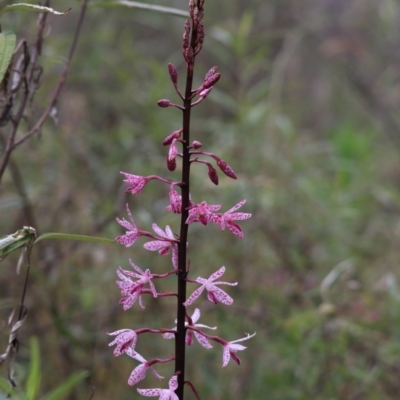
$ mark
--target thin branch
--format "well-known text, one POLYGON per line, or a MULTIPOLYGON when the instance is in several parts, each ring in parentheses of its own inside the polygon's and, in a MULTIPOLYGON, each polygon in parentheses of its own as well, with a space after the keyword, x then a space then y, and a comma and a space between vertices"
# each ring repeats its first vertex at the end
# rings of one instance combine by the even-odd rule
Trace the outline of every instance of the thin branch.
POLYGON ((88 2, 90 0, 84 0, 82 4, 81 10, 78 22, 76 28, 73 40, 68 56, 58 83, 54 91, 50 102, 48 106, 34 126, 34 127, 27 132, 24 136, 14 143, 12 150, 21 144, 38 131, 39 131, 43 124, 45 122, 56 103, 59 95, 66 81, 69 71, 70 64, 75 51, 75 50, 82 26, 86 11, 88 2))

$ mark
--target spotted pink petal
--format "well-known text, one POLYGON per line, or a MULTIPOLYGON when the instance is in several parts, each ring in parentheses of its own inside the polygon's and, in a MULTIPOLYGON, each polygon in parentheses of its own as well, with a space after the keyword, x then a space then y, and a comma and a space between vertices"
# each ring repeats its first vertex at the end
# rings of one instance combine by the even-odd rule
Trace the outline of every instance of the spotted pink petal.
POLYGON ((147 397, 151 397, 155 396, 160 395, 160 393, 162 389, 140 389, 138 388, 137 390, 139 394, 140 394, 147 397))
POLYGON ((152 228, 156 233, 158 235, 161 237, 166 237, 166 235, 164 231, 155 223, 153 223, 152 226, 152 228))
MULTIPOLYGON (((165 333, 161 336, 165 339, 174 339, 175 337, 176 336, 172 333, 165 333)), ((176 330, 176 328, 172 328, 175 330, 176 330)))
POLYGON ((200 345, 207 349, 210 349, 214 347, 211 345, 206 337, 195 331, 193 332, 196 338, 200 345))
POLYGON ((150 288, 152 292, 154 298, 157 298, 158 295, 155 287, 153 283, 154 282, 149 281, 150 288))
POLYGON ((211 211, 216 211, 220 210, 221 206, 222 205, 208 205, 208 210, 211 211))
POLYGON ((245 237, 244 236, 244 234, 240 226, 235 223, 231 221, 229 222, 227 222, 226 225, 231 232, 235 235, 241 238, 245 237))
POLYGON ((225 270, 225 266, 222 266, 220 269, 215 272, 209 277, 208 281, 214 281, 223 275, 226 269, 225 270))
MULTIPOLYGON (((141 290, 136 292, 135 292, 131 295, 127 297, 122 298, 119 303, 123 305, 123 310, 126 311, 131 308, 139 297, 141 297, 140 294, 141 294, 141 290)), ((143 306, 142 308, 144 308, 143 306)))
POLYGON ((185 338, 185 342, 190 346, 193 344, 193 332, 191 330, 187 330, 185 338))
POLYGON ((186 308, 187 307, 193 303, 201 294, 204 291, 205 287, 204 285, 195 290, 183 304, 186 308))
POLYGON ((244 199, 238 203, 226 212, 225 214, 229 214, 237 210, 238 209, 247 202, 247 199, 244 199))
POLYGON ((160 250, 160 249, 170 245, 170 242, 155 240, 156 241, 152 241, 145 243, 143 247, 148 250, 151 251, 156 251, 160 250))
MULTIPOLYGON (((145 273, 142 269, 135 264, 133 262, 130 258, 129 261, 129 262, 132 267, 141 275, 144 275, 145 273)), ((137 276, 136 273, 135 276, 137 276)))
POLYGON ((226 344, 223 348, 223 362, 222 367, 225 367, 229 362, 231 357, 230 356, 230 352, 228 344, 226 344))
POLYGON ((148 366, 147 368, 146 364, 141 364, 135 368, 132 372, 128 380, 128 384, 131 386, 133 386, 142 380, 146 377, 146 373, 148 366))
POLYGON ((155 368, 150 367, 150 369, 153 375, 157 380, 161 380, 165 378, 164 377, 158 374, 154 369, 155 368))
POLYGON ((128 232, 124 235, 119 236, 114 240, 116 241, 123 245, 123 246, 128 247, 132 246, 140 235, 136 232, 128 232))
POLYGON ((175 375, 170 379, 169 384, 169 388, 171 391, 175 391, 178 387, 177 375, 176 377, 175 375))
POLYGON ((250 213, 234 213, 229 215, 232 220, 243 220, 251 218, 252 214, 250 213))
POLYGON ((175 270, 179 269, 178 268, 178 248, 177 244, 173 244, 175 245, 172 245, 172 263, 175 270))
POLYGON ((219 288, 216 288, 216 289, 208 293, 210 294, 212 293, 215 297, 217 301, 223 304, 227 305, 231 305, 233 302, 233 300, 226 292, 219 288))
POLYGON ((193 313, 191 317, 191 319, 194 325, 197 321, 198 321, 201 315, 200 310, 197 308, 196 308, 193 313))

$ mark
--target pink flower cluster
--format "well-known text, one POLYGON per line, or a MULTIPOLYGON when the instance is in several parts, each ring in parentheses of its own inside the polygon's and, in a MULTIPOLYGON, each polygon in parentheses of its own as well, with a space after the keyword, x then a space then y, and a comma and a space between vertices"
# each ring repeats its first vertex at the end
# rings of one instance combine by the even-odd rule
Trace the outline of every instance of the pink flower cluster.
MULTIPOLYGON (((128 270, 118 267, 116 283, 121 293, 120 303, 124 311, 131 309, 137 301, 141 310, 145 309, 143 296, 148 295, 158 298, 172 296, 178 298, 176 327, 169 329, 156 329, 148 327, 136 329, 122 329, 109 333, 115 339, 108 345, 115 346, 114 356, 126 355, 139 362, 128 377, 128 383, 131 387, 143 380, 149 370, 158 381, 163 379, 154 368, 155 364, 175 362, 175 368, 169 382, 169 388, 137 389, 138 393, 144 396, 158 396, 162 400, 183 400, 183 384, 187 383, 194 392, 197 398, 200 398, 192 384, 183 378, 185 368, 177 354, 168 358, 156 358, 147 360, 135 350, 141 335, 148 333, 157 334, 164 339, 181 339, 182 345, 193 345, 195 339, 205 349, 212 349, 215 343, 222 345, 222 366, 225 367, 231 359, 239 365, 240 360, 236 353, 247 348, 237 343, 250 339, 255 333, 233 341, 229 341, 217 336, 209 334, 204 330, 216 330, 217 328, 198 323, 202 312, 196 307, 190 317, 188 310, 205 292, 209 301, 215 304, 231 305, 234 299, 219 286, 236 286, 238 282, 227 282, 219 280, 226 270, 224 265, 207 278, 199 277, 191 280, 188 276, 189 272, 186 256, 186 249, 189 245, 186 241, 188 226, 196 222, 206 226, 210 223, 218 225, 222 231, 227 229, 237 237, 243 238, 244 234, 237 222, 250 218, 252 214, 238 211, 246 202, 245 198, 225 212, 221 212, 222 205, 211 205, 204 201, 197 203, 192 200, 189 191, 189 179, 182 173, 182 181, 175 181, 155 175, 142 176, 121 172, 128 187, 125 191, 137 196, 152 179, 167 184, 169 188, 169 203, 165 210, 181 216, 181 230, 178 235, 168 224, 163 230, 155 223, 151 224, 154 233, 138 229, 127 203, 126 208, 128 220, 116 218, 118 222, 126 231, 114 240, 128 248, 143 238, 149 239, 143 246, 146 250, 171 257, 171 266, 164 274, 156 274, 149 269, 143 270, 131 260, 128 260, 133 270, 128 270), (156 280, 168 278, 172 276, 178 277, 178 292, 168 292, 159 289, 156 280), (185 299, 186 284, 195 284, 200 285, 185 299)), ((177 167, 177 160, 182 159, 182 169, 188 171, 191 164, 202 164, 207 166, 208 178, 217 186, 219 182, 217 170, 209 159, 229 178, 237 179, 235 172, 227 163, 215 154, 201 150, 202 144, 196 140, 189 142, 189 134, 187 124, 183 123, 184 127, 169 134, 163 141, 163 145, 169 146, 166 158, 167 169, 174 172, 177 167)), ((190 18, 185 22, 183 41, 183 54, 187 68, 187 76, 191 76, 195 57, 202 47, 204 36, 203 12, 204 0, 190 0, 189 4, 190 18)), ((178 73, 173 65, 169 64, 168 69, 171 80, 178 95, 183 101, 183 106, 174 103, 167 99, 159 100, 158 105, 163 108, 176 107, 184 113, 191 107, 198 105, 208 96, 220 77, 216 67, 211 68, 206 75, 202 84, 196 89, 186 88, 185 93, 191 94, 187 98, 182 95, 178 87, 178 73)), ((187 79, 191 86, 192 79, 187 79)))

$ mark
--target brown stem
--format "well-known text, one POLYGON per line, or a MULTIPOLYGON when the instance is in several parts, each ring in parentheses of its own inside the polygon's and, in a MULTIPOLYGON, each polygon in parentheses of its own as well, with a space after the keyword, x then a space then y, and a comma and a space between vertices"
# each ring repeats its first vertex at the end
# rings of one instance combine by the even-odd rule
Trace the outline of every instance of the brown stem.
MULTIPOLYGON (((178 279, 177 329, 175 345, 175 372, 178 373, 178 386, 176 393, 179 399, 183 400, 184 396, 185 368, 185 349, 186 345, 185 340, 186 330, 185 326, 186 312, 186 307, 182 304, 186 301, 187 253, 187 246, 188 226, 186 223, 188 216, 188 209, 190 205, 190 131, 191 105, 191 98, 193 82, 194 64, 188 63, 187 69, 185 95, 184 99, 182 143, 182 183, 181 187, 182 199, 182 209, 180 231, 180 241, 178 245, 178 269, 177 273, 178 279)), ((192 28, 191 37, 191 45, 194 49, 196 38, 196 30, 192 28)))

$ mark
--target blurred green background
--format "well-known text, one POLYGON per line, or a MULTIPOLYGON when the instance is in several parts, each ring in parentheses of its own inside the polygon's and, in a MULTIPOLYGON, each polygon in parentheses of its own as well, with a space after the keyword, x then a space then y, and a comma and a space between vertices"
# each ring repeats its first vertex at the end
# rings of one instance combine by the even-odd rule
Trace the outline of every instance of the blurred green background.
MULTIPOLYGON (((217 334, 231 341, 257 331, 240 355, 242 366, 231 363, 222 370, 222 349, 205 350, 196 343, 188 350, 187 378, 194 383, 203 399, 335 400, 398 399, 400 390, 400 293, 398 288, 400 252, 398 244, 400 232, 400 4, 394 0, 247 0, 206 0, 206 42, 196 66, 198 85, 209 68, 217 64, 223 77, 206 101, 194 110, 192 137, 227 161, 239 176, 237 182, 221 176, 219 187, 212 186, 202 165, 192 168, 192 199, 221 205, 225 211, 245 197, 248 201, 241 211, 253 213, 253 219, 241 222, 246 238, 239 240, 228 231, 221 233, 218 226, 191 225, 189 243, 192 277, 204 276, 226 265, 225 281, 239 281, 239 286, 227 290, 236 299, 232 306, 213 305, 203 296, 197 304, 203 313, 199 323, 218 326, 217 334)), ((43 131, 15 151, 0 190, 0 236, 14 232, 24 225, 32 225, 40 232, 65 232, 114 238, 122 232, 114 217, 126 217, 124 206, 128 200, 138 227, 149 231, 153 222, 179 230, 179 217, 164 212, 168 201, 168 187, 152 181, 138 197, 126 196, 119 170, 140 175, 158 174, 178 180, 179 173, 165 172, 167 149, 160 144, 163 138, 182 125, 178 110, 157 108, 159 98, 177 99, 168 77, 167 62, 174 63, 182 78, 185 70, 180 51, 183 19, 152 12, 121 8, 90 8, 86 18, 66 86, 58 104, 58 126, 48 120, 43 131)), ((29 337, 38 336, 44 393, 66 380, 73 372, 88 370, 91 374, 68 398, 88 400, 94 387, 94 400, 142 398, 126 382, 137 362, 126 357, 113 358, 106 332, 127 328, 174 326, 174 300, 145 297, 145 313, 137 305, 123 313, 114 270, 119 266, 129 268, 128 257, 141 267, 160 273, 170 268, 170 260, 144 250, 141 241, 128 250, 116 244, 99 245, 45 240, 35 247, 27 300, 29 316, 21 331, 17 370, 18 381, 23 382, 29 363, 29 337)), ((72 6, 70 15, 60 18, 49 16, 49 29, 40 62, 44 69, 43 82, 30 113, 37 115, 46 106, 68 51, 79 12, 79 1, 59 0, 51 4, 60 11, 72 6)), ((11 310, 20 300, 24 275, 16 275, 17 253, 0 264, 0 317, 5 322, 11 310)), ((12 12, 1 17, 2 28, 33 41, 36 30, 36 14, 12 12)), ((169 356, 174 350, 172 341, 165 341, 153 335, 141 335, 137 349, 145 358, 169 356)), ((149 2, 186 10, 187 0, 149 2)), ((161 387, 151 374, 138 387, 161 387)), ((167 379, 172 373, 171 365, 155 367, 167 379)), ((1 353, 9 338, 6 327, 0 333, 1 353)), ((174 288, 174 278, 157 284, 165 289, 174 288)), ((8 371, 3 364, 0 373, 4 378, 8 371)), ((186 399, 196 398, 187 390, 186 399)))

